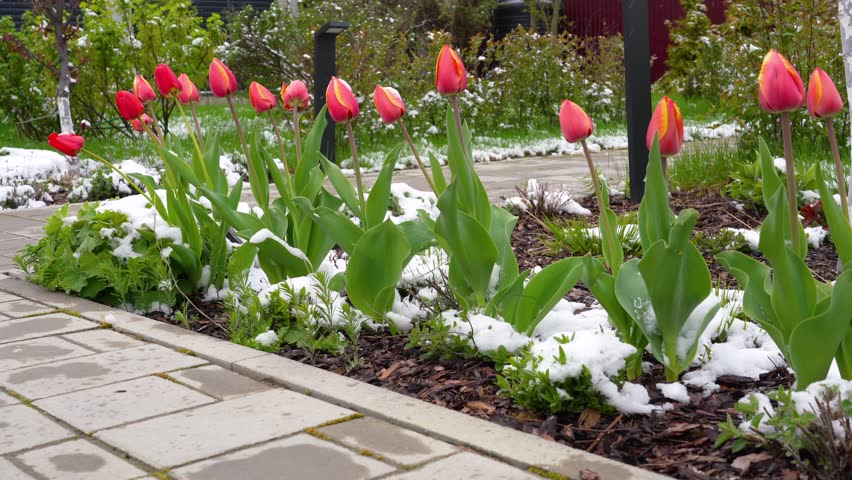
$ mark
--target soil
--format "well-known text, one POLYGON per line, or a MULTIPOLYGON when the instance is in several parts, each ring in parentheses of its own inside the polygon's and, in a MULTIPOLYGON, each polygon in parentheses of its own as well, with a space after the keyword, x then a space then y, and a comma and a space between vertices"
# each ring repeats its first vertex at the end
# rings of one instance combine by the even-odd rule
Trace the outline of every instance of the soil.
MULTIPOLYGON (((781 455, 768 455, 751 447, 733 454, 729 445, 716 448, 714 444, 720 433, 718 425, 730 415, 736 417, 734 404, 748 392, 791 386, 793 379, 784 366, 764 375, 757 381, 747 378, 730 376, 717 378, 720 390, 706 397, 699 390, 689 387, 691 403, 687 405, 676 403, 673 409, 656 415, 613 415, 590 410, 553 415, 525 410, 500 394, 495 382, 498 373, 492 362, 476 359, 438 359, 418 347, 407 347, 408 339, 385 331, 363 333, 359 341, 359 362, 353 364, 351 356, 319 355, 313 359, 315 366, 499 424, 659 473, 685 479, 747 478, 795 480, 801 477, 791 462, 781 455), (747 455, 751 463, 741 470, 734 466, 734 460, 747 455)), ((754 228, 760 225, 766 211, 748 207, 738 208, 734 202, 723 197, 699 196, 677 193, 671 202, 675 212, 688 207, 698 209, 701 215, 697 229, 712 234, 724 227, 754 228)), ((568 255, 552 253, 540 240, 547 230, 531 215, 522 215, 512 236, 513 246, 522 269, 546 265, 568 255)), ((205 315, 191 315, 190 329, 222 339, 228 339, 226 310, 217 304, 199 305, 205 315)), ((807 261, 819 279, 834 279, 837 257, 833 246, 828 242, 819 249, 810 251, 807 261)), ((658 365, 639 380, 648 390, 653 403, 663 403, 664 399, 655 384, 665 382, 662 367, 658 365)), ((311 364, 310 356, 303 349, 288 347, 278 353, 284 357, 311 364)), ((580 284, 566 298, 591 304, 593 297, 580 284)), ((714 280, 736 283, 706 254, 714 280)), ((622 197, 612 199, 613 210, 619 213, 637 208, 622 197)), ((597 218, 597 207, 592 199, 582 199, 581 203, 593 212, 593 223, 597 218)), ((161 315, 154 315, 158 320, 175 323, 161 315)))

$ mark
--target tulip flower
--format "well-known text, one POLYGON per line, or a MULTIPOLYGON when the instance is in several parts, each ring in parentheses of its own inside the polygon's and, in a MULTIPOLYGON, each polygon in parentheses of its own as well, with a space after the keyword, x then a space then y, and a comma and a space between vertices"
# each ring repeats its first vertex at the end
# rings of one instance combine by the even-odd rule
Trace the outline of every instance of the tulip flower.
POLYGON ((179 94, 182 90, 182 86, 177 76, 167 64, 158 64, 155 69, 154 73, 155 83, 161 95, 165 98, 169 98, 175 94, 179 94))
POLYGON ((146 114, 144 114, 137 118, 130 120, 131 125, 136 131, 140 132, 144 131, 143 121, 145 125, 152 125, 152 120, 150 116, 146 114))
POLYGON ((200 97, 199 92, 196 86, 184 72, 178 78, 181 88, 178 98, 183 105, 187 105, 200 102, 200 97))
POLYGON ((128 121, 136 119, 142 116, 145 112, 145 108, 138 96, 128 91, 121 90, 116 93, 116 106, 121 116, 128 121))
POLYGON ((566 140, 571 143, 583 141, 591 135, 594 131, 594 124, 582 108, 569 100, 565 100, 560 108, 559 119, 562 132, 566 140))
POLYGON ((144 104, 147 104, 157 99, 156 93, 149 82, 142 77, 142 75, 136 75, 133 84, 133 92, 138 99, 144 104))
POLYGON ((251 82, 249 89, 249 98, 252 106, 258 114, 266 112, 274 108, 277 103, 275 96, 265 87, 257 82, 251 82))
POLYGON ((436 65, 436 71, 435 75, 436 89, 443 95, 455 95, 466 89, 467 85, 467 73, 463 63, 455 50, 448 45, 444 45, 439 55, 436 65))
POLYGON ((76 157, 83 148, 85 142, 85 138, 76 134, 64 133, 59 134, 54 132, 48 136, 48 141, 49 145, 66 155, 73 157, 76 157))
POLYGON ((646 136, 646 145, 650 151, 655 135, 659 138, 660 150, 663 157, 675 155, 679 152, 682 146, 684 133, 683 120, 681 113, 675 102, 665 95, 658 103, 650 121, 646 136))
POLYGON ((780 113, 785 159, 789 222, 792 247, 795 252, 800 252, 802 243, 799 233, 798 207, 793 152, 792 141, 792 124, 789 112, 797 110, 805 103, 805 92, 803 83, 799 74, 786 58, 775 50, 771 49, 764 58, 758 78, 759 86, 759 101, 762 108, 770 113, 780 113))
POLYGON ((309 94, 305 83, 300 80, 295 80, 288 86, 282 88, 282 98, 284 108, 289 111, 295 109, 301 112, 308 109, 310 102, 309 94))
POLYGON ((841 201, 841 207, 845 217, 849 220, 849 210, 845 177, 833 123, 833 117, 843 110, 843 101, 832 79, 821 68, 816 68, 810 78, 807 94, 807 107, 809 114, 816 118, 822 118, 825 123, 834 160, 837 179, 838 191, 841 201))
POLYGON ((210 88, 213 94, 218 97, 227 97, 236 92, 238 88, 236 79, 230 69, 221 62, 218 58, 214 58, 209 67, 209 80, 210 88))
POLYGON ((348 122, 354 119, 359 115, 360 111, 358 103, 348 83, 333 76, 326 90, 326 101, 329 114, 335 122, 339 123, 344 122, 348 122))
POLYGON ((284 106, 285 102, 285 97, 286 91, 288 86, 286 82, 282 82, 282 85, 279 92, 279 95, 282 101, 282 107, 284 106))

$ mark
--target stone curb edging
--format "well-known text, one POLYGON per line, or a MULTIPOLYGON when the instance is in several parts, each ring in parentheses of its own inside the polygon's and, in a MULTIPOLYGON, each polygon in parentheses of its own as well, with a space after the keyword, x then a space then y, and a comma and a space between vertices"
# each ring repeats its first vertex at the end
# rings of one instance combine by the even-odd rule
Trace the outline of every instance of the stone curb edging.
POLYGON ((597 473, 602 480, 661 480, 667 477, 538 437, 372 385, 276 355, 249 348, 93 302, 50 291, 26 281, 23 273, 16 270, 0 274, 0 289, 61 309, 71 310, 92 321, 108 324, 116 331, 133 335, 148 341, 196 355, 212 363, 259 380, 270 380, 292 390, 387 421, 402 427, 488 455, 525 469, 538 469, 572 478, 580 478, 583 469, 597 473))

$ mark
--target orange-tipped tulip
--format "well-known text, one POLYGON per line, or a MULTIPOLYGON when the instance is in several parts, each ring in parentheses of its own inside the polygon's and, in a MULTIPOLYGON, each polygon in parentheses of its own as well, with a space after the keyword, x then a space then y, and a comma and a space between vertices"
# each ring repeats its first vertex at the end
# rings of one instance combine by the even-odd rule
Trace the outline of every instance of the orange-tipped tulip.
POLYGON ((178 78, 181 86, 181 90, 178 96, 179 101, 184 105, 196 103, 200 102, 200 97, 199 92, 196 86, 184 72, 178 78))
POLYGON ((775 50, 771 49, 764 58, 759 77, 759 100, 763 109, 771 113, 778 113, 797 110, 805 103, 805 94, 803 82, 799 74, 786 58, 775 50))
POLYGON ((66 155, 71 156, 77 156, 84 145, 85 141, 84 137, 75 134, 67 133, 58 134, 54 132, 48 136, 48 141, 49 145, 66 155))
POLYGON ((452 95, 457 94, 466 89, 467 85, 467 73, 463 63, 457 53, 448 45, 444 45, 437 60, 435 78, 436 89, 443 95, 452 95))
POLYGON ((156 100, 157 96, 154 90, 148 81, 141 75, 136 75, 133 84, 133 92, 140 101, 144 104, 146 104, 152 101, 156 100))
POLYGON ((581 141, 590 136, 594 131, 594 125, 591 119, 581 107, 569 100, 565 100, 560 109, 559 116, 561 129, 564 136, 567 141, 573 143, 581 141))
POLYGON ((118 91, 116 94, 116 106, 121 116, 126 120, 132 120, 141 117, 145 111, 144 106, 138 97, 129 91, 118 91))
POLYGON ((326 102, 329 114, 336 123, 345 122, 355 119, 359 115, 360 111, 358 103, 349 85, 344 81, 333 76, 326 90, 326 102))
POLYGON ((646 143, 649 150, 651 148, 655 134, 659 137, 660 151, 662 156, 669 156, 676 155, 682 147, 684 135, 683 119, 680 111, 675 102, 665 95, 657 105, 650 122, 646 136, 646 143))
POLYGON ((300 80, 295 80, 288 86, 282 87, 282 98, 284 108, 289 111, 295 109, 300 112, 307 110, 310 103, 310 97, 305 83, 300 80))
POLYGON ((258 114, 263 113, 273 108, 277 103, 275 96, 265 87, 257 82, 251 82, 249 89, 249 98, 252 106, 258 114))
POLYGON ((841 112, 843 108, 843 101, 834 83, 827 73, 820 68, 816 68, 810 78, 807 94, 807 108, 810 115, 820 118, 829 118, 834 116, 841 112))
POLYGON ((160 93, 164 97, 169 97, 176 93, 181 93, 182 88, 178 78, 171 68, 165 64, 158 64, 155 68, 154 74, 155 82, 160 93))
POLYGON ((148 114, 144 114, 140 117, 135 119, 130 120, 131 125, 136 131, 140 132, 144 131, 143 123, 147 125, 152 125, 152 119, 148 114))
POLYGON ((388 124, 393 123, 400 119, 406 113, 406 107, 398 91, 391 87, 384 87, 377 85, 373 93, 373 101, 378 112, 383 121, 388 124))
POLYGON ((236 79, 230 69, 221 62, 218 58, 214 58, 209 67, 209 80, 210 88, 213 94, 218 97, 226 97, 236 92, 238 88, 236 79))

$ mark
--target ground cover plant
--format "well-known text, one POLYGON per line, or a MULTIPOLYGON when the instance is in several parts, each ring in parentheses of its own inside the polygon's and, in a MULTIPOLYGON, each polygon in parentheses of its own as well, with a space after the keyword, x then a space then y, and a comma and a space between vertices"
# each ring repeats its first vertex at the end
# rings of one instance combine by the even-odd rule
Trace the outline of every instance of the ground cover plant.
MULTIPOLYGON (((237 342, 295 358, 647 468, 683 477, 693 474, 731 478, 751 472, 771 478, 836 470, 833 460, 849 439, 802 441, 795 432, 819 435, 819 407, 841 416, 849 390, 852 310, 848 294, 852 248, 852 231, 820 165, 813 172, 829 228, 801 226, 788 114, 805 104, 804 84, 787 60, 774 50, 766 55, 759 83, 760 103, 768 112, 781 112, 784 135, 783 183, 766 144, 757 155, 765 210, 754 209, 736 224, 723 219, 747 208, 720 197, 705 203, 669 189, 685 135, 681 111, 670 97, 661 98, 648 129, 649 165, 645 198, 632 215, 598 173, 586 145, 596 126, 578 104, 565 100, 558 116, 563 136, 586 152, 594 199, 576 199, 573 215, 597 216, 597 247, 547 258, 531 258, 529 240, 519 241, 518 231, 536 222, 491 203, 474 167, 473 136, 460 95, 469 87, 465 65, 456 51, 445 45, 438 54, 434 82, 442 105, 449 176, 444 177, 437 156, 429 156, 428 166, 400 127, 400 144, 383 159, 377 180, 369 191, 364 188, 357 141, 361 107, 350 85, 337 77, 326 87, 327 113, 345 129, 355 185, 319 151, 325 114, 304 127, 298 118, 310 103, 304 83, 289 81, 280 99, 291 120, 293 144, 279 133, 278 97, 257 81, 249 86, 249 101, 257 117, 251 129, 232 101, 239 88, 235 74, 219 58, 210 62, 207 79, 212 92, 226 103, 245 164, 245 182, 222 167, 219 140, 192 127, 193 84, 162 63, 153 70, 154 85, 115 93, 115 107, 123 119, 147 135, 165 170, 159 179, 144 173, 126 174, 104 156, 88 153, 121 178, 136 195, 85 209, 75 217, 61 211, 51 219, 46 237, 18 256, 21 267, 36 283, 139 311, 237 342), (761 423, 754 408, 740 408, 745 417, 726 419, 741 398, 780 387, 774 423, 793 415, 791 434, 769 442, 733 433, 761 423), (188 146, 169 138, 142 102, 148 91, 175 110, 185 124, 188 146), (394 165, 407 146, 434 191, 420 192, 392 182, 394 165), (624 252, 617 213, 635 223, 639 248, 624 252), (841 393, 833 408, 808 406, 832 387, 841 393), (769 444, 797 452, 789 457, 762 455, 758 449, 769 444), (811 249, 833 260, 810 270, 811 249), (240 202, 244 187, 252 192, 253 206, 240 202), (792 410, 785 394, 799 399, 792 410)), ((392 125, 410 114, 399 91, 378 86, 372 99, 382 121, 392 125)), ((808 107, 822 119, 836 114, 839 95, 825 79, 808 107)), ((75 157, 87 147, 83 135, 51 134, 48 143, 64 154, 75 157)))

